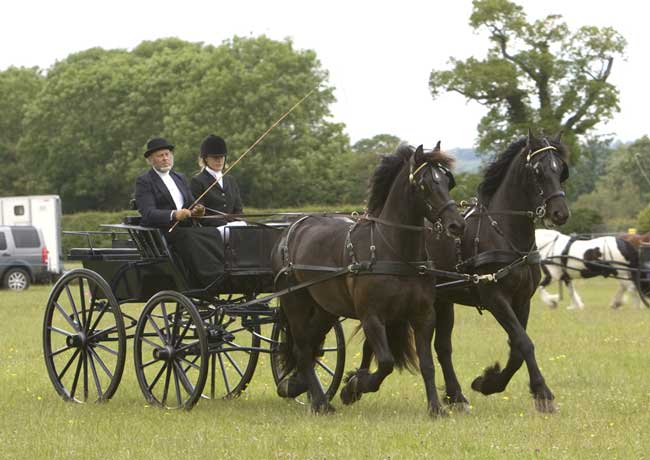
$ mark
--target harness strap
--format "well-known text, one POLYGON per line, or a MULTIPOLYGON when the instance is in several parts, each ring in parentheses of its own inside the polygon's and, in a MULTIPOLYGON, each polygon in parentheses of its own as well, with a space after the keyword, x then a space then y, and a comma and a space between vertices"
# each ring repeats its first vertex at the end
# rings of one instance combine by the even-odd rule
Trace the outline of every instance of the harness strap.
POLYGON ((391 227, 420 232, 427 231, 432 231, 433 229, 429 227, 425 226, 416 226, 396 223, 372 216, 365 215, 358 218, 361 220, 367 220, 375 222, 391 227))

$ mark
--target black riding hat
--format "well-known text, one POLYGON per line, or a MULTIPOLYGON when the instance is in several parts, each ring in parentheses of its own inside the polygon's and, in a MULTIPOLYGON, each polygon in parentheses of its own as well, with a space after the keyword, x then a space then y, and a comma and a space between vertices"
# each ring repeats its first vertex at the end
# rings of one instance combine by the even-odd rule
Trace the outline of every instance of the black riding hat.
POLYGON ((164 149, 168 149, 173 151, 174 145, 171 144, 163 138, 153 138, 149 140, 146 147, 147 149, 144 154, 145 159, 150 155, 156 151, 164 149))
POLYGON ((201 157, 205 158, 205 157, 210 155, 215 156, 223 156, 227 155, 227 148, 224 139, 219 136, 214 135, 210 134, 202 141, 200 149, 201 157))

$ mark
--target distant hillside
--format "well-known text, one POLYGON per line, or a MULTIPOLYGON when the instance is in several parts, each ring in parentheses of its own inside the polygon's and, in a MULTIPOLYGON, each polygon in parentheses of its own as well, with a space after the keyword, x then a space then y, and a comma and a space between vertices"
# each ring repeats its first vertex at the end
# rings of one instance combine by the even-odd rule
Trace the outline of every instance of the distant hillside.
POLYGON ((456 159, 456 165, 455 172, 469 172, 474 173, 479 172, 482 160, 477 155, 475 149, 469 148, 456 148, 448 150, 456 159))

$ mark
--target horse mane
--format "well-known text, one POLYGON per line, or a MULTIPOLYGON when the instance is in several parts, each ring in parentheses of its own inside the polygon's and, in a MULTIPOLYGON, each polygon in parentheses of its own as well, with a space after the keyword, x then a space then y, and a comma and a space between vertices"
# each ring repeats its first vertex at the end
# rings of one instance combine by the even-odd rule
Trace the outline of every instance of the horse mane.
MULTIPOLYGON (((368 214, 376 216, 379 215, 388 197, 392 185, 398 174, 401 170, 404 164, 408 162, 415 151, 415 148, 404 143, 399 145, 393 154, 382 156, 381 160, 372 175, 369 181, 368 206, 368 214)), ((426 162, 432 163, 436 162, 449 169, 452 169, 455 161, 453 157, 441 150, 428 151, 423 154, 426 162)))
MULTIPOLYGON (((488 166, 485 171, 483 180, 478 187, 478 194, 481 201, 485 203, 489 202, 492 197, 496 192, 498 188, 503 181, 508 171, 511 164, 526 145, 528 140, 526 137, 523 137, 509 145, 505 152, 500 155, 493 161, 488 166)), ((547 137, 543 137, 537 140, 533 139, 536 143, 545 140, 552 146, 556 148, 558 153, 563 161, 568 162, 569 155, 566 146, 560 142, 547 137)))
POLYGON ((521 138, 510 145, 503 154, 499 155, 496 159, 489 164, 485 171, 483 181, 479 184, 478 189, 479 198, 484 202, 487 203, 497 190, 506 175, 510 165, 525 146, 527 142, 527 138, 521 138))

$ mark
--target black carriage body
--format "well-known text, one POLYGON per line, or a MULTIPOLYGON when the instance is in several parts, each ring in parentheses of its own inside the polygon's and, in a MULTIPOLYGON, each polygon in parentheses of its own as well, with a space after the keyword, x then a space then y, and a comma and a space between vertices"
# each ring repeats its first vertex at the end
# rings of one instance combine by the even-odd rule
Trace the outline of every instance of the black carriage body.
MULTIPOLYGON (((130 235, 131 247, 97 248, 72 248, 68 259, 81 261, 84 267, 101 275, 108 282, 119 303, 134 302, 144 302, 160 291, 171 290, 200 296, 201 289, 192 289, 194 285, 180 259, 166 243, 160 230, 132 225, 109 225, 110 229, 125 231, 130 235)), ((248 297, 260 293, 273 291, 273 275, 271 267, 271 251, 285 224, 275 225, 230 227, 226 229, 224 250, 225 262, 223 277, 207 289, 204 295, 215 296, 223 294, 241 294, 248 297)), ((127 246, 122 243, 118 243, 114 246, 127 246)))

